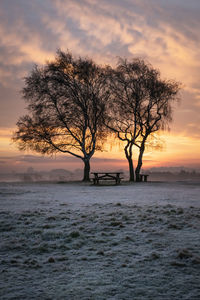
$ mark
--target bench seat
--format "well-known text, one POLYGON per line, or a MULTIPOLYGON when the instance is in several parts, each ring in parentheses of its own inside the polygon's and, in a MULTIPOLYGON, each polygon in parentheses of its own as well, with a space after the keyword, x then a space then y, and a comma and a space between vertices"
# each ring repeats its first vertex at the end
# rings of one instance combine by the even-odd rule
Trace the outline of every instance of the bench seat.
POLYGON ((140 181, 148 182, 147 181, 147 179, 149 175, 147 174, 140 174, 140 181))

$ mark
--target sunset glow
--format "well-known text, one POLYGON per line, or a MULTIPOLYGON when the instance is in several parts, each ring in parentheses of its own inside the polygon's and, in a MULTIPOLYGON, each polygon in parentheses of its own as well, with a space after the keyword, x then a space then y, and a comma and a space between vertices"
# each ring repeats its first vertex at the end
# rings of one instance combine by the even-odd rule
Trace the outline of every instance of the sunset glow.
MULTIPOLYGON (((82 166, 80 162, 71 157, 59 160, 59 156, 47 159, 33 153, 23 153, 18 151, 16 146, 11 141, 12 134, 15 130, 18 118, 24 114, 26 105, 21 96, 20 92, 24 84, 23 77, 29 74, 34 64, 43 65, 47 61, 53 59, 58 48, 64 51, 69 50, 75 55, 92 58, 96 63, 115 65, 119 56, 129 58, 142 57, 160 70, 162 78, 173 79, 181 83, 180 103, 174 106, 173 119, 170 132, 161 132, 159 136, 162 145, 162 149, 147 148, 144 157, 143 168, 183 166, 196 169, 200 167, 200 50, 199 46, 200 40, 200 2, 192 0, 189 2, 185 0, 164 1, 160 0, 140 1, 135 0, 117 1, 77 0, 73 1, 47 0, 34 2, 22 0, 13 1, 2 0, 0 6, 0 29, 1 43, 0 58, 1 62, 0 73, 0 166, 1 172, 24 170, 31 166, 37 169, 65 168, 72 170, 82 166), (33 159, 26 159, 28 155, 33 159)), ((120 146, 111 138, 105 146, 105 152, 96 152, 91 163, 92 168, 109 168, 127 169, 127 164, 123 150, 123 145, 120 146)))

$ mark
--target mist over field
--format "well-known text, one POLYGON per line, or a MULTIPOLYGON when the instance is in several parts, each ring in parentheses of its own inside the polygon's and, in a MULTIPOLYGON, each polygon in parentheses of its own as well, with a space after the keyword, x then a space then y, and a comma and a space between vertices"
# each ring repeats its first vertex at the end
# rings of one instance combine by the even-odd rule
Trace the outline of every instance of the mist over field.
MULTIPOLYGON (((0 182, 59 182, 78 181, 82 179, 83 173, 82 169, 69 170, 65 169, 53 169, 49 171, 36 171, 33 167, 29 167, 25 172, 0 172, 0 182)), ((148 181, 187 181, 200 182, 200 170, 196 169, 180 167, 174 167, 168 168, 163 167, 159 168, 153 168, 141 171, 144 174, 149 174, 148 181)), ((129 175, 128 170, 119 168, 115 170, 123 173, 123 177, 124 181, 129 181, 129 175)))

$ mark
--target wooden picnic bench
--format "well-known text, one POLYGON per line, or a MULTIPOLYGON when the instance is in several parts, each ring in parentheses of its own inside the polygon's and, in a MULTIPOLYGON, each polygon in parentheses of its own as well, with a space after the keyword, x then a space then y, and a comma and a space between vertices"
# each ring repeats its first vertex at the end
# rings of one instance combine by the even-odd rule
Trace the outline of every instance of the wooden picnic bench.
POLYGON ((93 173, 90 173, 94 175, 93 180, 94 185, 98 185, 99 183, 99 181, 115 181, 116 185, 120 184, 122 178, 123 179, 120 175, 124 173, 122 172, 91 172, 93 173))
POLYGON ((140 174, 140 181, 148 182, 147 181, 147 177, 150 175, 146 174, 140 174))

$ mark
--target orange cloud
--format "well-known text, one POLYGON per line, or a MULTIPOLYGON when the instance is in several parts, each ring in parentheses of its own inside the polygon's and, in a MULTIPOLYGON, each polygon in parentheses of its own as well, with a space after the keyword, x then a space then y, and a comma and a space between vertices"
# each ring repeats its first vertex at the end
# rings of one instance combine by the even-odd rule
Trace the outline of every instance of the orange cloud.
POLYGON ((8 64, 19 65, 23 62, 29 62, 31 61, 37 63, 45 63, 46 60, 54 57, 54 53, 46 50, 45 51, 42 45, 42 40, 39 33, 33 32, 28 28, 26 28, 26 24, 23 23, 23 20, 20 20, 15 23, 15 31, 8 30, 2 25, 0 25, 0 29, 1 43, 3 47, 12 48, 16 48, 16 55, 11 57, 11 62, 10 60, 8 64))

